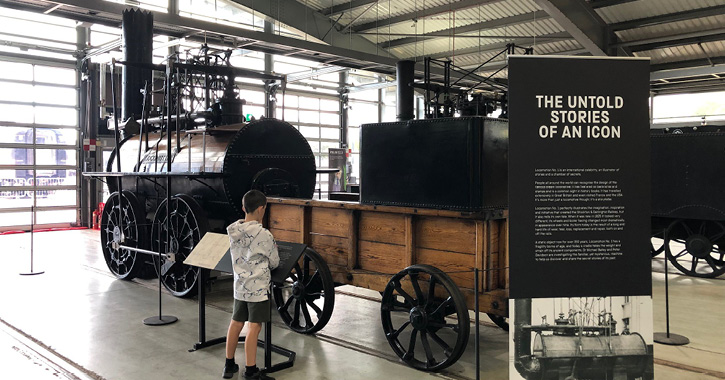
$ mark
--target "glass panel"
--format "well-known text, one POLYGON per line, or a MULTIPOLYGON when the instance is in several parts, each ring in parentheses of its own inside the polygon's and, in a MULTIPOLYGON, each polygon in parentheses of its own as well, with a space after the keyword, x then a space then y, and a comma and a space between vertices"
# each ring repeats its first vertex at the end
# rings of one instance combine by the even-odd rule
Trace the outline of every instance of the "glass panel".
POLYGON ((0 78, 3 78, 17 80, 22 80, 33 81, 33 67, 31 64, 10 62, 4 61, 0 61, 0 78))
POLYGON ((319 112, 317 111, 300 111, 300 120, 298 121, 305 123, 319 123, 319 112))
POLYGON ((304 137, 310 139, 310 138, 315 139, 319 138, 319 127, 311 127, 301 126, 299 130, 304 137))
POLYGON ((318 110, 319 108, 319 99, 317 98, 300 97, 299 100, 299 108, 318 110))
POLYGON ((37 224, 46 224, 67 223, 71 223, 76 221, 76 210, 55 210, 51 211, 41 211, 37 212, 36 221, 37 224))
POLYGON ((76 126, 78 114, 77 110, 70 108, 44 107, 35 107, 35 123, 42 124, 57 125, 72 126, 76 126))
POLYGON ((265 96, 264 92, 258 91, 244 90, 240 90, 240 95, 239 93, 240 98, 244 99, 248 102, 260 104, 264 104, 265 100, 265 96))
POLYGON ((56 129, 36 128, 36 144, 41 144, 73 145, 77 145, 78 131, 74 129, 56 129))
POLYGON ((36 192, 36 206, 76 206, 76 190, 40 190, 36 192))
POLYGON ((332 139, 339 140, 340 138, 340 130, 335 128, 320 128, 321 135, 320 137, 324 139, 332 139))
POLYGON ((33 101, 39 103, 63 105, 76 106, 77 102, 77 91, 73 88, 68 88, 45 86, 34 86, 33 91, 33 101))
POLYGON ((264 107, 258 106, 244 106, 243 111, 245 115, 250 114, 256 119, 258 119, 265 115, 265 112, 264 107))
POLYGON ((0 148, 0 164, 5 165, 31 165, 33 162, 33 149, 7 148, 0 148))
POLYGON ((0 213, 0 227, 3 227, 19 225, 30 225, 31 220, 31 216, 30 212, 13 212, 11 213, 0 213))
POLYGON ((337 142, 321 142, 321 151, 324 152, 329 152, 329 148, 340 148, 340 144, 337 142))
POLYGON ((359 170, 360 154, 353 153, 348 157, 349 161, 351 164, 350 183, 360 183, 359 178, 359 170))
POLYGON ((319 153, 320 151, 319 142, 317 141, 309 141, 308 139, 308 143, 310 144, 311 149, 313 153, 319 153))
POLYGON ((34 95, 33 86, 30 84, 14 83, 6 82, 0 82, 0 100, 6 101, 29 102, 33 102, 33 93, 34 95))
MULTIPOLYGON (((36 155, 36 161, 38 165, 76 165, 76 150, 67 149, 63 150, 59 149, 53 149, 37 148, 36 155)), ((40 173, 39 176, 43 176, 40 173)))
POLYGON ((19 105, 1 104, 0 102, 0 121, 4 121, 20 123, 33 123, 33 106, 19 105))
POLYGON ((353 152, 360 152, 360 128, 348 128, 348 143, 350 150, 351 148, 353 152))
POLYGON ((332 100, 326 99, 320 99, 320 109, 326 111, 339 111, 339 101, 332 100))
POLYGON ((340 119, 339 115, 337 114, 324 113, 320 113, 320 122, 321 124, 332 125, 339 125, 340 119))
POLYGON ((290 122, 295 122, 299 121, 298 119, 299 115, 297 110, 293 109, 286 108, 284 111, 284 115, 285 121, 290 122))
POLYGON ((37 65, 34 69, 35 73, 35 82, 41 82, 59 84, 72 85, 76 85, 76 73, 74 69, 50 67, 37 65))
POLYGON ((0 126, 0 143, 9 143, 32 144, 32 128, 0 126))
MULTIPOLYGON (((76 170, 58 169, 37 169, 38 177, 38 186, 50 187, 59 186, 71 186, 76 185, 76 170)), ((32 187, 32 179, 27 184, 32 187)))
POLYGON ((285 95, 284 98, 284 104, 285 108, 294 107, 292 108, 297 108, 298 106, 298 96, 294 95, 285 95))

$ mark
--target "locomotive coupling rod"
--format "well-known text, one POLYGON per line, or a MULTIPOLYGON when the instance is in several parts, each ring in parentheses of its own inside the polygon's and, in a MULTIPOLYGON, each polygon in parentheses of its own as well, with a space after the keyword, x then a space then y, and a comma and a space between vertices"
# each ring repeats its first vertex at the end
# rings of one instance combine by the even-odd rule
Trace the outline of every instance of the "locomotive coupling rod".
POLYGON ((119 248, 128 250, 141 253, 152 255, 159 256, 166 258, 173 257, 173 254, 167 254, 138 248, 121 245, 120 244, 119 248))

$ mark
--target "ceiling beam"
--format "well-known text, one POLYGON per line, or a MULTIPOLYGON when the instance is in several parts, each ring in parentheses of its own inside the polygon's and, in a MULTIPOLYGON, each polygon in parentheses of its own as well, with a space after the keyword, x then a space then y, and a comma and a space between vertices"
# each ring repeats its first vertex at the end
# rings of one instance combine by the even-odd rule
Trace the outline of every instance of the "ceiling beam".
POLYGON ((463 26, 445 29, 437 31, 425 33, 415 37, 407 37, 380 43, 378 45, 385 48, 394 47, 415 43, 423 39, 428 39, 442 37, 450 37, 459 34, 488 30, 530 22, 544 18, 550 18, 545 11, 539 10, 532 12, 498 19, 490 20, 463 26))
MULTIPOLYGON (((512 37, 506 41, 502 42, 459 49, 454 51, 448 51, 427 55, 429 58, 437 59, 473 54, 492 52, 505 49, 509 43, 525 46, 534 44, 535 39, 528 37, 520 38, 512 37)), ((558 32, 537 37, 536 39, 542 39, 546 42, 554 42, 573 39, 565 32, 558 32)))
POLYGON ((714 6, 661 15, 637 19, 611 24, 610 27, 613 31, 617 31, 644 27, 674 22, 706 17, 721 15, 725 14, 725 5, 714 6))
POLYGON ((664 80, 676 78, 683 78, 725 74, 725 65, 717 65, 713 66, 708 66, 690 67, 667 70, 654 71, 650 73, 650 81, 659 80, 664 80))
POLYGON ((447 13, 454 10, 459 10, 493 3, 502 1, 504 0, 459 0, 443 5, 435 6, 425 9, 413 10, 413 11, 399 15, 370 22, 351 27, 353 32, 362 32, 402 22, 416 20, 427 17, 440 14, 447 13))
POLYGON ((376 3, 380 0, 352 0, 348 2, 336 5, 326 8, 319 10, 320 13, 326 16, 331 16, 350 11, 370 4, 376 3))
POLYGON ((610 7, 613 6, 629 3, 633 2, 638 0, 589 0, 589 5, 594 8, 610 7))
POLYGON ((544 10, 563 28, 594 56, 602 56, 613 55, 609 45, 611 38, 607 30, 606 24, 590 5, 583 0, 534 0, 536 4, 544 10))
POLYGON ((336 22, 300 2, 293 0, 263 1, 256 0, 230 0, 233 2, 260 13, 267 17, 271 21, 278 21, 333 46, 343 46, 349 49, 368 53, 392 56, 387 52, 378 48, 375 43, 361 36, 342 33, 335 28, 336 22))
POLYGON ((690 60, 657 64, 651 65, 650 68, 651 72, 655 72, 659 71, 681 69, 706 66, 717 65, 725 65, 725 56, 719 56, 717 57, 712 57, 708 59, 707 58, 690 60))
POLYGON ((628 47, 632 52, 644 51, 686 45, 725 40, 725 28, 709 30, 688 33, 683 33, 674 35, 621 42, 616 43, 612 46, 619 47, 628 47))

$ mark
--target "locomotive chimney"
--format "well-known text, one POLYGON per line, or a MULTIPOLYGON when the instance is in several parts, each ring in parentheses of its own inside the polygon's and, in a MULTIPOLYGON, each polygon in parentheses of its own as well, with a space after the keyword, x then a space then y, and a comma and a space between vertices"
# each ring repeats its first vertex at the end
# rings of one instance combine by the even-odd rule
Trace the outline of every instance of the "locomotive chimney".
POLYGON ((410 60, 402 60, 397 62, 396 66, 397 86, 397 102, 396 106, 397 110, 397 121, 405 121, 414 119, 414 93, 413 88, 411 85, 414 80, 414 72, 415 62, 410 60))
MULTIPOLYGON (((151 64, 153 48, 153 13, 141 10, 129 9, 123 11, 122 32, 122 42, 123 58, 125 62, 151 64)), ((138 118, 142 117, 143 96, 140 91, 144 86, 145 82, 152 83, 152 70, 124 65, 122 69, 122 120, 126 120, 130 117, 138 118)))
POLYGON ((514 366, 521 375, 528 378, 528 376, 531 372, 535 372, 531 365, 530 357, 531 355, 531 331, 523 331, 523 326, 530 326, 532 322, 532 299, 515 299, 514 304, 514 314, 513 318, 514 326, 514 366))

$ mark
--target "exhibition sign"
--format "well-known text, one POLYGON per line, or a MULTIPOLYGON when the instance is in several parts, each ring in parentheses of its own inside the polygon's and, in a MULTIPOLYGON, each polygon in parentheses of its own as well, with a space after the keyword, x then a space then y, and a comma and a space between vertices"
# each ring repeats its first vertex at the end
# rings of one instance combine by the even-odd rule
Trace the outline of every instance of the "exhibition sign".
POLYGON ((649 86, 649 58, 509 56, 509 194, 510 314, 512 318, 510 379, 534 378, 560 380, 568 378, 607 379, 652 379, 652 325, 650 233, 650 165, 648 108, 649 86))

